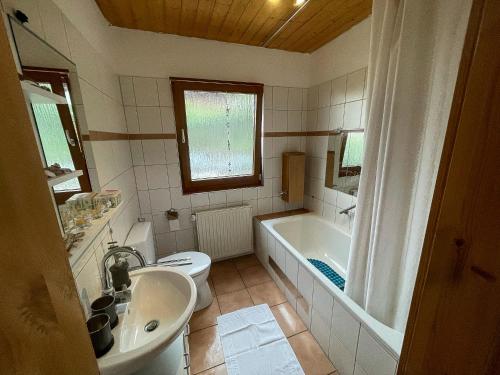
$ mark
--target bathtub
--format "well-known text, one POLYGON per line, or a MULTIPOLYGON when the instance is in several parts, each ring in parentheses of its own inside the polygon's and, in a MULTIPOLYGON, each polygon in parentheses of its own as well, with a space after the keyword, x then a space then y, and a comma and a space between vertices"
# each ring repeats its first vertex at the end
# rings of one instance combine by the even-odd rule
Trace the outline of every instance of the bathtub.
POLYGON ((308 261, 309 257, 327 263, 338 275, 345 279, 349 255, 350 235, 324 218, 312 213, 255 222, 255 253, 287 298, 289 303, 296 311, 340 373, 353 373, 355 367, 360 367, 368 374, 395 374, 402 345, 403 335, 373 318, 351 299, 327 277, 308 261))

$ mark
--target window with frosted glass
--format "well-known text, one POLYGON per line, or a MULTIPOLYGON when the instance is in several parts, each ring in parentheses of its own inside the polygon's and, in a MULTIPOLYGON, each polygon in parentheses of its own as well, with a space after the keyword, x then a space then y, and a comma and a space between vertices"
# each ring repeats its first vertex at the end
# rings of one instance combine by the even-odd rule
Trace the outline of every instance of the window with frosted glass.
POLYGON ((363 160, 364 132, 350 132, 347 136, 345 150, 342 162, 342 167, 348 167, 361 166, 363 160))
POLYGON ((183 192, 188 193, 240 188, 261 185, 261 136, 263 84, 203 80, 184 78, 171 78, 183 192))
POLYGON ((210 179, 252 175, 254 170, 255 119, 256 105, 256 94, 197 91, 185 91, 185 101, 186 121, 189 138, 189 160, 192 180, 210 179))

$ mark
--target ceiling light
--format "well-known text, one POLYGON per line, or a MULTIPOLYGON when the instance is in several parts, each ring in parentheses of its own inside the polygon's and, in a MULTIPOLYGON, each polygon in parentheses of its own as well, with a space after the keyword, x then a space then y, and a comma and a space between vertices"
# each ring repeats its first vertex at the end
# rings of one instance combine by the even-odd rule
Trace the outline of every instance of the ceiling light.
POLYGON ((294 5, 296 6, 300 6, 300 5, 304 4, 305 0, 296 0, 294 5))

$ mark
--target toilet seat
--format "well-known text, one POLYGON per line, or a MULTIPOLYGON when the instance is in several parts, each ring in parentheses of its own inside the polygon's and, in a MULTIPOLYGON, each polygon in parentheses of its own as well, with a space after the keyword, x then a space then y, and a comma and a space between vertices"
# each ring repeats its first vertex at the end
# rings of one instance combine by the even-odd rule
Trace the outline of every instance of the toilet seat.
POLYGON ((158 260, 158 263, 165 261, 182 258, 191 257, 192 264, 179 266, 176 266, 176 268, 185 272, 192 277, 199 275, 204 272, 209 268, 211 264, 211 260, 209 256, 203 253, 195 251, 189 251, 183 252, 176 253, 158 260))

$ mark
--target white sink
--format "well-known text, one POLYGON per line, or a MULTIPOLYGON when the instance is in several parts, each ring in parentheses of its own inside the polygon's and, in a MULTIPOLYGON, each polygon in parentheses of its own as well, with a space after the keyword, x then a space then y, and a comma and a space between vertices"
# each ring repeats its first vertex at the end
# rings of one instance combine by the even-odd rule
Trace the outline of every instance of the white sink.
POLYGON ((151 267, 135 271, 130 274, 132 283, 130 287, 132 298, 124 313, 119 315, 119 323, 112 331, 115 341, 111 350, 97 361, 101 374, 106 375, 116 374, 123 375, 131 374, 148 364, 174 341, 179 336, 191 317, 196 301, 196 286, 190 276, 171 267, 151 267), (145 329, 146 324, 154 320, 160 321, 158 327, 149 333, 145 329))

